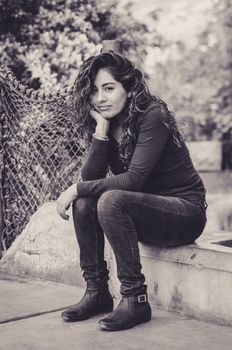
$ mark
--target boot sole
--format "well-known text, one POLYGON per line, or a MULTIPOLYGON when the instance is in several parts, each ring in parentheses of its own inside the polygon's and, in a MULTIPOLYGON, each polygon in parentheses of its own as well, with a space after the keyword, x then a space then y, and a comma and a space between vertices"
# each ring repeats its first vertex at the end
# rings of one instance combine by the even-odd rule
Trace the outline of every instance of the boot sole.
POLYGON ((112 312, 113 311, 113 307, 107 310, 103 310, 92 314, 87 315, 89 316, 77 317, 78 318, 73 317, 69 317, 61 314, 61 318, 66 322, 74 322, 83 321, 95 316, 99 315, 103 315, 103 314, 112 312))
POLYGON ((132 324, 125 326, 120 327, 116 326, 114 326, 103 324, 100 323, 100 329, 104 331, 118 331, 125 330, 135 327, 137 325, 148 322, 151 320, 151 316, 146 318, 145 318, 136 322, 135 322, 132 324))

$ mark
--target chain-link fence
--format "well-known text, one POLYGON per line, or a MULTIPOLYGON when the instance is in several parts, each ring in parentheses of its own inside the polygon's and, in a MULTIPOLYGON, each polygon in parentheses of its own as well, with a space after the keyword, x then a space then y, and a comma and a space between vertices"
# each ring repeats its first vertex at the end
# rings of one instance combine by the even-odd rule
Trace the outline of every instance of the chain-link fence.
POLYGON ((83 142, 80 138, 80 134, 71 101, 72 89, 65 89, 54 94, 47 95, 41 92, 30 89, 19 83, 10 71, 5 67, 0 68, 0 120, 1 124, 0 141, 0 216, 1 244, 4 249, 8 248, 18 234, 20 234, 33 212, 44 202, 56 199, 60 192, 74 181, 78 181, 81 163, 85 149, 83 142))

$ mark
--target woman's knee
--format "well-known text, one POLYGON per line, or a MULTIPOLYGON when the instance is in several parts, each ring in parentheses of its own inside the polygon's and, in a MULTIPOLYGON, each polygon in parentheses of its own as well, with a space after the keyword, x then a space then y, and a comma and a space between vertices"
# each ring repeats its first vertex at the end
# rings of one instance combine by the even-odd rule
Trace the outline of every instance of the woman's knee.
POLYGON ((80 197, 74 200, 73 203, 73 210, 74 214, 83 216, 88 215, 89 215, 89 213, 96 210, 97 200, 97 198, 93 197, 89 197, 85 196, 87 197, 80 197))
POLYGON ((98 215, 110 215, 121 206, 123 197, 124 197, 124 191, 120 190, 109 190, 105 192, 99 197, 97 205, 97 209, 98 215))

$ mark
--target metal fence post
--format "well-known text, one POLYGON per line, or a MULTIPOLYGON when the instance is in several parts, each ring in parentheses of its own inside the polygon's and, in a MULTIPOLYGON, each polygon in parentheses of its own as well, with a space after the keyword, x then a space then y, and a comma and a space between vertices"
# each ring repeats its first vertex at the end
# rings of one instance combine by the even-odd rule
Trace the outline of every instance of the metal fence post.
POLYGON ((1 171, 0 178, 1 183, 0 188, 0 258, 2 257, 3 251, 3 240, 2 242, 3 236, 3 231, 5 226, 4 222, 3 209, 3 204, 2 187, 2 173, 1 171))
MULTIPOLYGON (((5 227, 4 216, 4 212, 3 193, 3 178, 4 170, 3 151, 4 153, 3 144, 3 110, 2 101, 0 98, 0 259, 2 256, 4 248, 3 243, 3 231, 5 227)), ((1 83, 0 85, 0 95, 1 93, 2 95, 1 87, 1 83)), ((1 95, 0 96, 1 99, 1 95)))

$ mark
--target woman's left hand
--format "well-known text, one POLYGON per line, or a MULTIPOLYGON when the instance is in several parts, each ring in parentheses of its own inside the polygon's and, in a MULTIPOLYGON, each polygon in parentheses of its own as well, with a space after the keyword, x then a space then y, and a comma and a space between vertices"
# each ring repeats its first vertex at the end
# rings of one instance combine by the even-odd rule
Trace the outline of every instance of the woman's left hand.
POLYGON ((67 211, 69 207, 72 202, 76 199, 78 195, 76 187, 76 184, 72 184, 68 189, 61 193, 57 200, 57 205, 56 209, 58 214, 65 220, 69 220, 69 216, 66 213, 66 209, 67 211))

